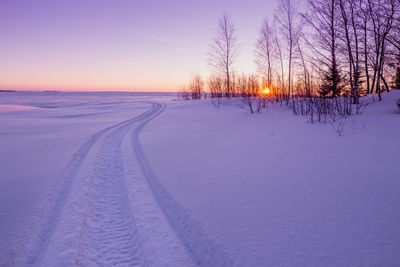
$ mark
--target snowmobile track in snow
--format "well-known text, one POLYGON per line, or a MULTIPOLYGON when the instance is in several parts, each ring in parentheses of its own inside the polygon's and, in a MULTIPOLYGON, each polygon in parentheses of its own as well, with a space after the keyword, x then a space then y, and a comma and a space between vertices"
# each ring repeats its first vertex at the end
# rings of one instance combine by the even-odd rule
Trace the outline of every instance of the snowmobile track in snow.
POLYGON ((116 266, 191 266, 196 265, 229 266, 236 265, 220 252, 220 248, 207 238, 200 226, 191 220, 189 214, 170 196, 153 172, 146 158, 139 141, 139 134, 142 128, 165 109, 165 104, 150 102, 151 108, 137 117, 104 129, 93 135, 74 155, 62 172, 60 181, 55 186, 53 195, 49 198, 40 215, 30 231, 10 264, 18 266, 116 266))

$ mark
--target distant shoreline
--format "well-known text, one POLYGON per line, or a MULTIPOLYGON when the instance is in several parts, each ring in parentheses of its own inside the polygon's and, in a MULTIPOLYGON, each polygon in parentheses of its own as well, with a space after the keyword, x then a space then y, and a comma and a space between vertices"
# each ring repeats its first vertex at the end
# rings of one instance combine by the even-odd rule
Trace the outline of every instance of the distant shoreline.
POLYGON ((133 94, 177 94, 177 92, 175 91, 169 92, 149 91, 70 91, 64 90, 66 91, 60 90, 16 90, 0 89, 0 93, 3 92, 9 92, 28 93, 121 93, 128 94, 132 93, 133 94))

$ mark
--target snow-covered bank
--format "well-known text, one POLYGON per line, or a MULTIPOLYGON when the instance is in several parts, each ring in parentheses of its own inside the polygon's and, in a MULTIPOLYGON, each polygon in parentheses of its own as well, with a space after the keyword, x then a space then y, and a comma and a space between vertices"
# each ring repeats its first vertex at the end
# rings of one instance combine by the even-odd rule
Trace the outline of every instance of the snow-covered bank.
POLYGON ((156 175, 175 199, 190 211, 194 220, 199 221, 209 236, 224 247, 226 252, 241 265, 250 266, 303 265, 323 266, 358 265, 391 266, 400 263, 400 212, 398 161, 400 122, 400 115, 395 102, 400 96, 398 90, 384 96, 383 102, 371 104, 363 114, 346 120, 344 136, 338 137, 331 124, 308 124, 305 117, 296 117, 278 107, 271 107, 268 113, 251 115, 245 110, 223 105, 219 110, 204 102, 187 102, 169 103, 168 108, 145 128, 141 136, 143 147, 156 175))

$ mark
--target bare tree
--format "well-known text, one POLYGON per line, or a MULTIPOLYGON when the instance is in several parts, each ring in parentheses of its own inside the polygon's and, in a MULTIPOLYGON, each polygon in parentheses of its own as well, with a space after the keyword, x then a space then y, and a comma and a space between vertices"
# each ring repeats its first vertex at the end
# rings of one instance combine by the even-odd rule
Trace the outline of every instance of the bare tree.
POLYGON ((252 97, 250 92, 249 89, 248 83, 248 79, 244 73, 242 75, 237 78, 237 83, 238 89, 240 93, 241 100, 247 105, 249 109, 252 114, 254 113, 252 97))
POLYGON ((362 38, 361 38, 363 46, 363 57, 364 69, 366 84, 366 94, 369 94, 371 89, 370 82, 370 71, 369 73, 370 68, 369 65, 370 51, 369 40, 370 42, 369 34, 369 30, 368 28, 370 20, 370 14, 368 6, 368 2, 364 0, 359 0, 358 3, 358 12, 357 12, 360 22, 360 26, 362 30, 362 38))
POLYGON ((360 23, 356 20, 360 17, 356 15, 357 9, 356 0, 339 0, 340 11, 341 11, 342 26, 344 34, 344 41, 346 49, 348 55, 349 73, 349 77, 351 92, 352 99, 354 104, 358 104, 359 95, 360 73, 360 55, 359 46, 361 37, 360 36, 360 23))
MULTIPOLYGON (((311 81, 309 71, 306 62, 304 54, 302 48, 301 50, 301 45, 299 40, 298 44, 298 48, 299 56, 301 60, 301 64, 303 69, 303 90, 300 90, 302 95, 303 94, 309 97, 311 94, 311 81)), ((297 91, 299 91, 298 89, 297 91)))
POLYGON ((237 95, 238 94, 237 89, 237 79, 236 75, 237 76, 235 72, 233 71, 232 71, 229 78, 230 82, 229 86, 230 94, 233 97, 237 95))
POLYGON ((340 93, 342 80, 338 62, 338 34, 337 30, 338 26, 337 17, 337 0, 307 0, 307 12, 303 13, 302 16, 311 29, 311 38, 307 39, 309 45, 313 54, 313 60, 312 62, 322 75, 322 80, 324 81, 320 90, 323 95, 331 94, 332 98, 340 93))
POLYGON ((257 112, 261 112, 262 106, 263 103, 259 97, 260 91, 260 85, 258 80, 257 75, 253 74, 247 75, 243 74, 237 78, 237 83, 240 94, 242 102, 243 102, 247 105, 249 109, 252 114, 256 111, 257 112), (255 104, 257 105, 255 110, 254 106, 255 104))
POLYGON ((188 87, 191 94, 191 99, 196 100, 197 100, 201 99, 204 92, 204 82, 200 75, 198 74, 197 74, 192 77, 188 87))
POLYGON ((191 78, 188 85, 186 86, 182 86, 178 92, 178 98, 184 100, 199 100, 203 98, 204 97, 205 99, 204 86, 204 82, 200 75, 196 74, 191 77, 191 78))
POLYGON ((223 91, 224 83, 222 78, 218 75, 214 75, 216 74, 209 76, 207 83, 208 90, 210 94, 212 103, 215 107, 219 108, 220 103, 220 99, 223 95, 223 91))
POLYGON ((254 97, 258 96, 260 89, 259 81, 257 75, 253 74, 249 74, 251 75, 248 75, 248 94, 253 97, 254 97))
POLYGON ((226 96, 229 98, 231 94, 230 89, 231 83, 230 78, 232 71, 232 65, 235 59, 236 55, 236 50, 237 46, 236 41, 236 31, 232 22, 228 15, 224 14, 223 16, 219 18, 218 25, 217 35, 214 39, 209 54, 209 62, 215 69, 226 77, 226 96))
POLYGON ((374 50, 373 69, 374 71, 372 84, 371 91, 374 90, 375 85, 375 92, 378 93, 379 99, 381 101, 381 92, 380 81, 382 80, 387 88, 387 90, 389 89, 385 80, 383 76, 383 69, 385 60, 386 52, 386 41, 391 30, 393 26, 394 20, 399 11, 399 0, 368 0, 368 7, 370 15, 371 20, 374 43, 374 50))
POLYGON ((272 65, 274 45, 273 34, 273 30, 269 23, 267 19, 264 19, 260 32, 260 35, 257 41, 256 45, 255 54, 256 58, 255 63, 257 64, 259 72, 262 74, 266 82, 266 87, 270 88, 272 84, 272 65))
POLYGON ((274 20, 274 31, 275 41, 278 57, 279 55, 280 69, 280 74, 279 81, 281 93, 283 93, 285 90, 284 70, 284 69, 282 48, 280 40, 279 40, 277 32, 276 20, 274 20))
POLYGON ((178 99, 183 100, 190 100, 191 98, 190 92, 189 92, 185 86, 183 86, 178 90, 177 95, 178 99))
POLYGON ((395 20, 395 24, 393 33, 389 36, 388 40, 392 46, 392 55, 393 61, 392 66, 395 70, 394 78, 392 87, 400 89, 400 13, 399 11, 396 15, 395 20))
POLYGON ((288 54, 288 92, 289 98, 291 94, 292 74, 292 65, 294 56, 301 30, 299 20, 299 0, 279 0, 279 4, 278 8, 275 12, 275 16, 274 17, 280 27, 281 32, 284 37, 287 44, 288 54))

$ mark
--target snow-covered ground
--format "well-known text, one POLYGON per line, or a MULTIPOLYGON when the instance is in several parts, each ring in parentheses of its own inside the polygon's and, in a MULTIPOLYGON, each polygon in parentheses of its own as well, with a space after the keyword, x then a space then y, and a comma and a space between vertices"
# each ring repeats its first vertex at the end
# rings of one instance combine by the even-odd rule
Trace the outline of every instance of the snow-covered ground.
POLYGON ((222 105, 216 110, 208 101, 188 102, 169 101, 174 95, 153 95, 106 93, 0 93, 0 100, 0 165, 0 265, 32 265, 47 266, 108 264, 164 266, 188 266, 197 264, 207 266, 279 266, 283 265, 332 266, 396 266, 400 261, 400 188, 398 155, 400 148, 400 111, 395 104, 400 92, 394 91, 384 95, 384 102, 371 104, 363 114, 346 120, 344 136, 338 136, 331 124, 309 124, 306 118, 293 116, 290 112, 278 106, 271 106, 266 113, 252 115, 236 106, 222 105))

